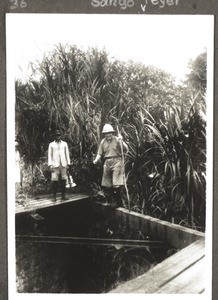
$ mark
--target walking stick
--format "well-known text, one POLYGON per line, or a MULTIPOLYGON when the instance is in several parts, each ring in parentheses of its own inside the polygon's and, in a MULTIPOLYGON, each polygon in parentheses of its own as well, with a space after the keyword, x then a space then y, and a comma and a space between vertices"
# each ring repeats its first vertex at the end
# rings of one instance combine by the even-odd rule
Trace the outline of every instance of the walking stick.
MULTIPOLYGON (((126 181, 125 172, 124 156, 123 147, 122 141, 120 141, 121 153, 122 160, 123 176, 124 184, 126 192, 126 194, 128 202, 128 209, 130 213, 130 199, 128 190, 126 181)), ((119 137, 120 135, 119 129, 117 124, 117 130, 119 137)))

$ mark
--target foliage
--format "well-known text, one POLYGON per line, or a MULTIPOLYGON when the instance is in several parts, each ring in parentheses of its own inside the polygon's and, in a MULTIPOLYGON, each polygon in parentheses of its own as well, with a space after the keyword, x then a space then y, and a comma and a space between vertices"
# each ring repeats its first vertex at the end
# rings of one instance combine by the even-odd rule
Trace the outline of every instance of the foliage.
POLYGON ((190 72, 187 76, 187 83, 191 85, 196 91, 200 91, 204 94, 206 92, 207 80, 207 53, 206 51, 202 53, 194 60, 190 61, 189 65, 190 71, 190 72))
POLYGON ((46 163, 46 155, 48 144, 52 139, 53 130, 59 128, 63 133, 63 139, 68 142, 72 162, 71 173, 77 185, 85 189, 99 190, 102 166, 94 167, 92 161, 96 153, 101 137, 101 129, 104 123, 109 122, 116 128, 118 127, 124 139, 129 144, 129 151, 126 158, 126 167, 127 183, 131 201, 131 209, 155 216, 159 218, 183 224, 187 226, 204 228, 205 216, 205 166, 206 156, 205 117, 206 57, 204 53, 192 63, 192 70, 183 86, 175 85, 174 80, 171 76, 161 70, 132 62, 125 63, 119 60, 109 61, 107 53, 93 48, 85 52, 74 46, 64 47, 60 44, 52 53, 36 64, 32 64, 32 75, 26 83, 16 81, 16 123, 18 130, 17 134, 20 145, 21 155, 27 164, 31 165, 33 169, 38 166, 41 159, 46 163))

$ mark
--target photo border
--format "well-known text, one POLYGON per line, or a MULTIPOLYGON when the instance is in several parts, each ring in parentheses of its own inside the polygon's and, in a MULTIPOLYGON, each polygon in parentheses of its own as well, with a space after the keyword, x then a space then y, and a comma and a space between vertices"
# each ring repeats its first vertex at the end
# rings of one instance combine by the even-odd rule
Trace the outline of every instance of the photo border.
POLYGON ((0 264, 1 268, 0 277, 0 299, 4 300, 8 299, 8 286, 7 233, 7 200, 7 174, 7 168, 6 163, 7 159, 6 134, 7 130, 6 125, 6 109, 7 105, 6 100, 6 45, 5 22, 5 13, 73 13, 118 14, 202 14, 210 14, 215 16, 215 21, 214 30, 215 34, 214 41, 214 126, 214 141, 213 150, 214 154, 213 169, 213 245, 213 278, 212 299, 218 298, 218 292, 216 283, 218 275, 218 257, 217 253, 218 241, 218 207, 217 196, 218 188, 216 184, 218 181, 218 173, 217 169, 218 159, 218 149, 217 151, 218 141, 217 132, 218 120, 217 116, 218 112, 218 101, 217 97, 218 91, 217 78, 218 72, 217 63, 218 44, 217 39, 218 31, 218 27, 216 19, 217 11, 215 1, 211 0, 178 0, 178 5, 173 7, 165 7, 161 9, 156 6, 149 6, 145 13, 140 9, 140 5, 143 5, 146 0, 135 0, 135 6, 130 9, 122 10, 118 7, 114 7, 94 8, 91 4, 91 0, 47 0, 46 2, 35 0, 26 0, 27 6, 23 8, 22 7, 12 8, 16 1, 10 0, 3 0, 0 4, 1 11, 0 28, 1 43, 0 52, 0 114, 0 134, 1 138, 0 149, 0 174, 1 178, 0 185, 0 240, 1 244, 0 251, 0 264))

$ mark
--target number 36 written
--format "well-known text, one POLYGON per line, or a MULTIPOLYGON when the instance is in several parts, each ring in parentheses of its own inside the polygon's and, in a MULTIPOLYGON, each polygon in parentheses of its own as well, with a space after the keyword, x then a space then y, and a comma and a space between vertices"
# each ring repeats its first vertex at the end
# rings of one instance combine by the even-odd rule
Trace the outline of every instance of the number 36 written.
POLYGON ((24 8, 28 5, 27 4, 25 0, 10 0, 11 3, 12 1, 12 6, 11 4, 10 9, 23 8, 24 8))

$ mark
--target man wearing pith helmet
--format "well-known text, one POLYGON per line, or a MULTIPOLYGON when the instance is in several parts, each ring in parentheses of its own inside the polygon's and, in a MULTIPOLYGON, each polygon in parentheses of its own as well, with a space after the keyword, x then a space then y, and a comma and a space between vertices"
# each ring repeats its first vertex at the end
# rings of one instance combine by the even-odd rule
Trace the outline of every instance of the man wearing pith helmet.
POLYGON ((121 136, 118 137, 114 135, 115 132, 113 128, 110 124, 105 124, 103 127, 102 133, 104 136, 99 146, 96 158, 93 162, 95 164, 102 158, 104 161, 102 181, 102 186, 108 195, 109 194, 116 202, 116 207, 122 206, 122 202, 120 192, 121 192, 121 188, 124 184, 124 168, 122 156, 122 148, 125 154, 128 150, 128 145, 123 141, 121 136))

